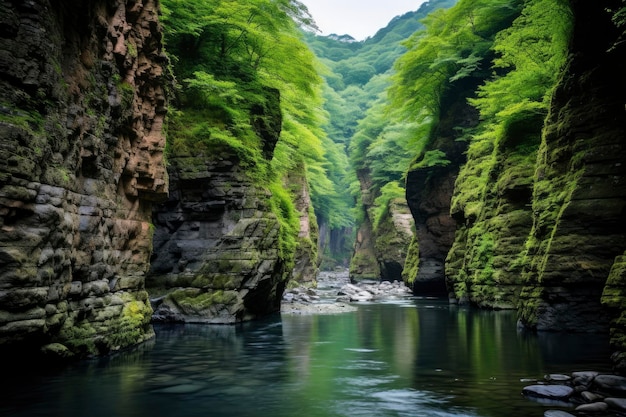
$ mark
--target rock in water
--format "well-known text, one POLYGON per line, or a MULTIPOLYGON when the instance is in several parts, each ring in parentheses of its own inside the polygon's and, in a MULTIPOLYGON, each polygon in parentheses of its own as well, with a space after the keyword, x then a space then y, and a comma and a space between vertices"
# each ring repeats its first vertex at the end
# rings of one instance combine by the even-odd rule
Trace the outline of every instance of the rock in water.
POLYGON ((626 394, 626 377, 623 377, 615 375, 597 375, 594 380, 594 384, 599 390, 614 393, 622 393, 626 394))
POLYGON ((567 375, 561 374, 550 374, 545 376, 546 381, 554 381, 563 382, 571 380, 571 377, 567 375))
POLYGON ((577 411, 589 413, 595 413, 607 411, 609 407, 607 403, 603 402, 596 402, 594 403, 588 404, 584 404, 577 407, 576 410, 577 411))
POLYGON ((606 398, 604 401, 608 404, 610 408, 615 409, 622 410, 626 410, 626 399, 622 398, 606 398))
POLYGON ((545 412, 544 413, 544 417, 575 417, 575 416, 567 412, 559 410, 549 410, 545 412))
POLYGON ((522 393, 527 396, 552 399, 559 400, 567 399, 572 395, 574 391, 571 387, 563 385, 532 385, 530 386, 524 387, 522 393))

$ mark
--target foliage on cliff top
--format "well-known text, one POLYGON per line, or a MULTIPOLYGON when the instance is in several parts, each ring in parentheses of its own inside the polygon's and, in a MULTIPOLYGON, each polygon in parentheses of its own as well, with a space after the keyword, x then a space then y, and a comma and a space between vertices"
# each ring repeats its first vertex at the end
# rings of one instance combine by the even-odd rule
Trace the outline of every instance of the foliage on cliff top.
POLYGON ((466 218, 478 216, 491 171, 496 168, 497 161, 496 154, 508 148, 516 148, 509 151, 523 158, 534 157, 539 141, 543 120, 547 114, 551 94, 566 58, 572 25, 572 17, 567 0, 526 0, 522 14, 509 27, 501 31, 496 37, 493 49, 497 54, 493 62, 494 76, 478 89, 477 97, 469 100, 480 112, 481 122, 472 139, 468 153, 469 164, 461 170, 453 203, 452 212, 464 210, 466 218))
POLYGON ((411 121, 424 121, 431 118, 434 126, 438 120, 445 95, 460 82, 469 77, 481 79, 487 78, 489 65, 485 60, 488 56, 496 34, 508 25, 519 12, 520 1, 498 0, 461 0, 455 7, 445 10, 441 9, 434 12, 424 19, 425 29, 415 34, 404 43, 409 51, 396 61, 395 67, 397 71, 390 92, 391 104, 402 111, 402 116, 411 121))
POLYGON ((332 165, 337 159, 333 147, 329 145, 321 128, 326 116, 322 111, 320 69, 314 56, 302 39, 301 27, 314 28, 314 24, 305 6, 297 0, 220 1, 216 0, 163 0, 163 19, 168 49, 173 56, 175 74, 181 85, 178 93, 181 121, 177 124, 175 116, 170 136, 171 152, 223 151, 227 145, 239 156, 250 174, 260 182, 279 183, 286 172, 297 167, 305 166, 313 202, 318 216, 329 218, 331 223, 343 223, 340 213, 346 210, 340 191, 329 179, 332 165), (276 125, 276 118, 280 118, 278 131, 273 132, 275 145, 265 143, 268 139, 255 130, 250 117, 258 109, 265 109, 259 114, 254 114, 265 126, 276 125), (271 91, 279 91, 280 103, 273 103, 271 91), (279 114, 274 110, 280 105, 279 114))

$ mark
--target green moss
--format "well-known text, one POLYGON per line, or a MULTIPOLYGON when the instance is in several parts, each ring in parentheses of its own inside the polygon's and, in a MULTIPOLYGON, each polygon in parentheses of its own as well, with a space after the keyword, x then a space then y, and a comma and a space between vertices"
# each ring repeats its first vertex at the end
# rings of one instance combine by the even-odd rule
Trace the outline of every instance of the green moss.
POLYGON ((124 110, 128 110, 132 109, 133 104, 135 96, 135 88, 131 85, 124 81, 120 81, 122 82, 116 83, 117 90, 121 97, 121 105, 124 110))
POLYGON ((40 135, 44 133, 44 118, 38 111, 30 111, 16 108, 11 104, 3 101, 0 106, 3 110, 0 114, 0 123, 5 123, 22 128, 34 135, 40 135))
MULTIPOLYGON (((146 333, 145 326, 149 325, 150 319, 152 314, 152 310, 148 302, 138 300, 126 301, 120 317, 116 320, 112 326, 112 330, 108 336, 108 345, 115 350, 136 344, 144 340, 146 333)), ((132 298, 127 294, 127 299, 132 298)))
POLYGON ((138 53, 136 45, 134 43, 127 40, 126 42, 127 52, 130 57, 135 58, 138 56, 138 53))
POLYGON ((297 244, 297 238, 299 231, 299 217, 293 202, 293 198, 280 181, 276 181, 268 187, 272 195, 269 202, 271 211, 275 214, 280 224, 279 237, 279 256, 284 260, 288 270, 293 269, 294 260, 297 244))
POLYGON ((412 285, 417 277, 419 270, 419 243, 416 236, 414 236, 408 248, 408 252, 406 258, 402 274, 403 281, 407 283, 412 285))
POLYGON ((72 319, 65 322, 58 335, 58 341, 68 347, 69 350, 81 356, 90 355, 95 355, 99 353, 96 347, 95 341, 97 334, 97 330, 88 322, 75 323, 72 319))
POLYGON ((238 298, 238 291, 233 291, 215 290, 201 291, 186 289, 182 289, 171 293, 170 296, 181 309, 189 314, 198 314, 214 306, 221 305, 230 305, 235 303, 238 298))

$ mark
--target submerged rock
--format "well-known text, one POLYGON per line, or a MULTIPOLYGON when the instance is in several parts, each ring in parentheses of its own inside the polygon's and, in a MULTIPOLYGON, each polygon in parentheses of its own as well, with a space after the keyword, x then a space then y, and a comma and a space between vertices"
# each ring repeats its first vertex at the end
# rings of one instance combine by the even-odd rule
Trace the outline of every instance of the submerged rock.
MULTIPOLYGON (((584 372, 574 372, 570 375, 552 374, 545 376, 546 383, 528 386, 523 388, 522 393, 530 399, 543 403, 567 407, 575 407, 576 412, 582 415, 592 414, 604 416, 615 416, 610 410, 616 410, 620 417, 626 410, 626 398, 605 398, 606 392, 617 396, 626 397, 626 391, 622 391, 626 383, 626 377, 610 374, 603 374, 593 371, 584 372)), ((560 417, 572 416, 572 414, 556 410, 548 410, 543 416, 560 417)))

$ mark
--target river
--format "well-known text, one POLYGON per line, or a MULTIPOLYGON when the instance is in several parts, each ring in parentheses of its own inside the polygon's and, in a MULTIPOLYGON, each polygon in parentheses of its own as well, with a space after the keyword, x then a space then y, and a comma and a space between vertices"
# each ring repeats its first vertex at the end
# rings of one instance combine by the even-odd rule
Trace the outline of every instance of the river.
POLYGON ((359 304, 357 312, 334 315, 278 315, 259 321, 236 326, 176 325, 156 325, 156 339, 136 349, 99 360, 82 362, 57 370, 26 370, 2 375, 5 387, 0 398, 0 416, 124 417, 128 416, 171 417, 227 417, 405 416, 540 417, 549 406, 522 398, 523 379, 542 378, 545 373, 564 373, 590 369, 608 371, 610 354, 607 337, 595 335, 526 334, 516 331, 515 313, 508 311, 480 311, 451 306, 444 300, 410 298, 391 302, 359 304))

